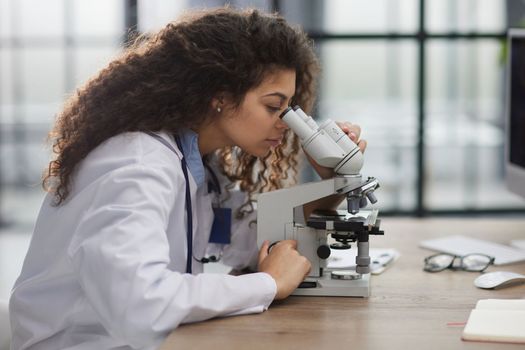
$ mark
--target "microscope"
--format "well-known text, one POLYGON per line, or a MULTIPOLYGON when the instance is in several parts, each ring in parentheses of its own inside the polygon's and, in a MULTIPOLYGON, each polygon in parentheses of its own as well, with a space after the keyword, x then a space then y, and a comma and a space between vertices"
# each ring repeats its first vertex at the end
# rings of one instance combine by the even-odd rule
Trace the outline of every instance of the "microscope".
POLYGON ((363 155, 357 145, 330 119, 319 125, 298 106, 288 108, 279 116, 299 138, 305 152, 322 166, 333 168, 335 174, 334 178, 304 184, 260 194, 257 200, 258 217, 257 221, 258 241, 259 247, 267 239, 272 245, 282 240, 292 239, 297 241, 299 253, 308 259, 312 266, 310 274, 292 294, 297 295, 326 296, 345 296, 366 297, 370 295, 370 270, 369 235, 383 235, 377 210, 371 210, 365 216, 360 209, 365 207, 369 200, 372 204, 377 202, 374 192, 380 185, 374 177, 363 179, 360 173, 363 163, 363 155), (316 211, 308 218, 304 219, 303 204, 335 194, 346 195, 347 210, 316 211), (350 254, 352 248, 357 250, 355 267, 330 267, 330 257, 343 252, 350 254))

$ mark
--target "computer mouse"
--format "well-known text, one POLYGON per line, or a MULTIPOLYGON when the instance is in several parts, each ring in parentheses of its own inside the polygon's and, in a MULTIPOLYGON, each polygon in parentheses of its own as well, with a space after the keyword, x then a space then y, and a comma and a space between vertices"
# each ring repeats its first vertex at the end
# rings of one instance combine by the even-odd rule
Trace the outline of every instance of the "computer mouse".
POLYGON ((525 283, 525 275, 520 274, 518 273, 502 271, 492 272, 486 273, 478 277, 474 281, 474 285, 479 288, 486 289, 494 289, 506 287, 522 283, 525 283))

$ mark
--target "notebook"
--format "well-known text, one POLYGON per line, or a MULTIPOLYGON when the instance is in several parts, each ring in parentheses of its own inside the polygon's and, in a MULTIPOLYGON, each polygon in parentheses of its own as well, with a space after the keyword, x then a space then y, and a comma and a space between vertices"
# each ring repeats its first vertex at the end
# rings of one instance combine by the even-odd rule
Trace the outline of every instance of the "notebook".
POLYGON ((515 248, 522 249, 520 250, 525 250, 525 239, 520 239, 518 240, 512 240, 510 241, 510 245, 515 248))
POLYGON ((472 238, 460 235, 453 236, 448 236, 440 238, 421 241, 420 246, 424 248, 461 256, 471 253, 482 253, 491 256, 495 258, 494 265, 500 265, 507 264, 516 262, 525 261, 525 251, 523 250, 500 244, 484 240, 472 238))
POLYGON ((473 341, 502 342, 509 343, 521 343, 525 344, 525 299, 484 299, 478 301, 475 308, 471 312, 468 320, 462 334, 462 340, 473 341))

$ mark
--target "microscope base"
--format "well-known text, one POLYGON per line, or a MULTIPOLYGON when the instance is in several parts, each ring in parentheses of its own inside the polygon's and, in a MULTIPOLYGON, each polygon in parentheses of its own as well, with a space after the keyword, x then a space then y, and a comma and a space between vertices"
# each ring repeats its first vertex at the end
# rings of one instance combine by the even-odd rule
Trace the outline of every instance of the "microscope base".
POLYGON ((316 278, 306 278, 304 282, 316 282, 316 287, 306 288, 297 288, 291 295, 316 296, 335 296, 358 297, 368 297, 370 294, 370 274, 364 274, 360 279, 352 280, 342 280, 332 279, 329 272, 325 272, 322 277, 316 278))

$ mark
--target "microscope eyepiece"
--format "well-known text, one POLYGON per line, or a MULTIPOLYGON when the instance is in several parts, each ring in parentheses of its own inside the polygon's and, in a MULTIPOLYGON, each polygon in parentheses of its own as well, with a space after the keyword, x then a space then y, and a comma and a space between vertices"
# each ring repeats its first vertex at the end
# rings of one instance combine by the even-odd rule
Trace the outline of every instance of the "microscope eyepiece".
POLYGON ((288 107, 280 114, 279 118, 282 119, 291 109, 292 111, 292 107, 288 107))

